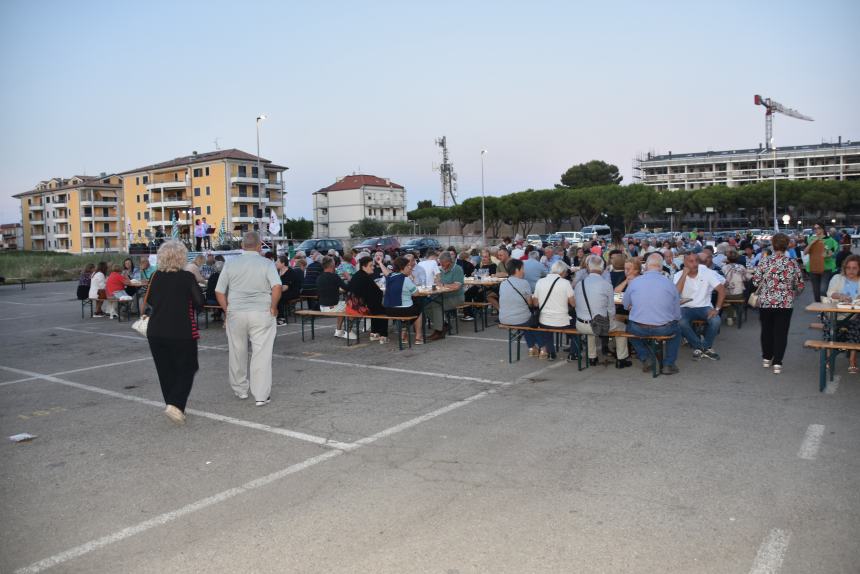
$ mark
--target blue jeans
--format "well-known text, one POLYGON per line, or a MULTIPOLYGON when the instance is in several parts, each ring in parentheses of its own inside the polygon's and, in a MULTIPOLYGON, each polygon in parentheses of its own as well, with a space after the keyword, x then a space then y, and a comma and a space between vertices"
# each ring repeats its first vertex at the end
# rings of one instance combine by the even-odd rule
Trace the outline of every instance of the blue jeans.
MULTIPOLYGON (((538 338, 539 333, 532 331, 523 331, 523 336, 525 340, 526 344, 529 349, 533 348, 535 346, 540 346, 540 342, 538 338)), ((516 326, 529 327, 528 321, 516 326)))
MULTIPOLYGON (((661 335, 673 335, 673 338, 666 342, 666 351, 663 360, 663 365, 675 365, 680 347, 681 337, 681 330, 677 321, 658 326, 647 326, 631 321, 627 325, 627 331, 632 334, 640 336, 661 335)), ((633 338, 629 341, 633 346, 639 359, 646 362, 652 362, 656 360, 646 342, 640 339, 633 338)))
POLYGON ((715 339, 720 330, 721 320, 719 314, 709 319, 708 314, 712 309, 711 307, 691 308, 682 307, 680 325, 682 334, 692 348, 702 350, 712 348, 715 339), (693 320, 701 320, 706 321, 704 337, 704 342, 699 337, 692 325, 693 320))
MULTIPOLYGON (((549 332, 534 332, 537 344, 542 347, 546 347, 548 353, 552 354, 556 352, 554 341, 555 341, 555 333, 549 332)), ((549 326, 542 323, 538 324, 542 328, 558 329, 567 327, 553 326, 549 326)))

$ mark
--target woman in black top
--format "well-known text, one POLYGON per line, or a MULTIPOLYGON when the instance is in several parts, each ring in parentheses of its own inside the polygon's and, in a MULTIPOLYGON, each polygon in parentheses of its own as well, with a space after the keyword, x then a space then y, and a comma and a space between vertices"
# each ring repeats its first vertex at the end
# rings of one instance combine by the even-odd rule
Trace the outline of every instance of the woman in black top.
POLYGON ((91 279, 92 276, 95 271, 95 264, 91 263, 88 263, 83 270, 79 278, 79 283, 77 289, 77 299, 82 301, 88 299, 89 295, 91 279))
MULTIPOLYGON (((353 276, 348 285, 349 292, 359 298, 367 307, 371 314, 384 314, 383 293, 372 278, 374 262, 370 257, 365 256, 358 260, 359 269, 353 276)), ((373 339, 388 337, 388 322, 384 319, 371 319, 371 335, 373 339)))
POLYGON ((193 274, 183 270, 187 261, 187 248, 177 240, 168 240, 158 250, 158 269, 149 282, 147 303, 151 308, 150 318, 147 330, 147 337, 155 364, 166 406, 165 415, 178 424, 186 422, 184 412, 195 374, 198 369, 197 342, 200 336, 197 329, 195 309, 203 306, 203 296, 193 274))

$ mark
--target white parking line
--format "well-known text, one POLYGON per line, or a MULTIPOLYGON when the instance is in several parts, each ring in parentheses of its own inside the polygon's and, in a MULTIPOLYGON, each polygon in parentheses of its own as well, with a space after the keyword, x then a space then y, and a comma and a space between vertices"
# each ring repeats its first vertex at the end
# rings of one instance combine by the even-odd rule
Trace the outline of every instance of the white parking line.
MULTIPOLYGON (((257 479, 245 483, 241 486, 229 489, 119 531, 83 544, 15 571, 15 574, 36 574, 60 564, 136 535, 158 526, 167 524, 187 515, 223 502, 242 494, 255 490, 342 454, 345 450, 333 450, 257 479)), ((377 441, 391 436, 486 397, 497 391, 488 390, 404 422, 353 443, 353 449, 357 449, 377 441)))
MULTIPOLYGON (((58 376, 70 374, 103 368, 124 365, 132 363, 151 360, 151 356, 141 358, 96 365, 77 369, 51 373, 47 376, 58 376)), ((0 387, 34 380, 40 380, 40 377, 27 377, 11 381, 7 381, 0 383, 0 387)))
MULTIPOLYGON (((277 334, 276 337, 280 337, 290 335, 301 334, 302 330, 298 330, 294 331, 289 331, 277 334)), ((318 331, 324 329, 334 329, 337 325, 323 325, 321 326, 317 325, 314 330, 318 331)))
POLYGON ((797 455, 799 458, 807 460, 815 460, 818 452, 825 429, 825 425, 815 424, 811 424, 808 428, 805 436, 797 455))
POLYGON ((838 389, 841 375, 835 375, 833 381, 828 382, 825 388, 825 394, 834 394, 838 389))
POLYGON ((43 317, 46 315, 42 315, 30 314, 32 315, 27 315, 12 317, 5 317, 1 319, 0 320, 1 321, 8 321, 19 320, 37 317, 43 317))
MULTIPOLYGON (((356 447, 352 444, 336 441, 303 433, 227 416, 195 409, 186 409, 187 413, 197 416, 256 430, 267 432, 341 450, 348 450, 356 447)), ((0 366, 0 369, 59 384, 120 399, 150 405, 160 408, 164 407, 164 403, 84 384, 63 379, 56 377, 4 366, 0 366)))
MULTIPOLYGON (((78 329, 74 329, 65 327, 55 327, 54 329, 58 330, 81 333, 92 335, 119 338, 134 340, 140 342, 146 343, 147 339, 139 335, 128 335, 112 333, 95 332, 78 329)), ((227 346, 216 346, 198 345, 198 349, 205 350, 226 350, 227 346)))
POLYGON ((448 374, 435 372, 421 371, 391 367, 346 362, 291 355, 285 355, 273 353, 273 357, 339 366, 362 369, 376 370, 409 374, 413 376, 426 376, 452 380, 459 380, 496 385, 505 385, 505 382, 475 377, 448 374))
POLYGON ((35 574, 94 551, 144 532, 155 527, 167 524, 184 516, 223 502, 241 494, 255 490, 285 477, 316 465, 327 460, 334 458, 344 452, 339 450, 333 450, 288 467, 284 469, 246 483, 238 487, 232 488, 182 507, 176 510, 165 513, 148 520, 106 536, 99 538, 17 570, 14 574, 35 574))
POLYGON ((791 535, 790 531, 779 529, 772 529, 766 538, 759 547, 755 560, 749 574, 777 574, 781 568, 791 535))

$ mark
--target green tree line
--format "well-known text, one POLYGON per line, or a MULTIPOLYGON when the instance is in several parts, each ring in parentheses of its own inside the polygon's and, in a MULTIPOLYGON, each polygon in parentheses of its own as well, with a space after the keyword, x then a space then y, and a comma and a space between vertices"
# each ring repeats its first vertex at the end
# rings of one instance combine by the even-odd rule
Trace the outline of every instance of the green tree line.
MULTIPOLYGON (((676 221, 705 212, 707 207, 713 207, 717 217, 732 217, 742 212, 752 223, 768 228, 773 219, 773 182, 762 182, 736 187, 718 185, 694 190, 658 190, 643 184, 620 185, 612 184, 573 188, 560 186, 550 189, 530 189, 501 196, 486 196, 485 201, 487 233, 497 238, 502 224, 510 225, 517 234, 528 235, 538 222, 544 223, 548 231, 557 231, 566 223, 577 217, 585 225, 606 221, 614 222, 626 232, 630 232, 644 221, 666 219, 666 208, 672 208, 676 221)), ((860 214, 860 180, 844 181, 778 180, 777 185, 777 217, 787 212, 795 222, 798 218, 812 218, 838 212, 849 214, 860 214)), ((481 197, 472 197, 453 207, 422 206, 407 213, 426 232, 443 221, 458 221, 461 227, 481 221, 481 197)))

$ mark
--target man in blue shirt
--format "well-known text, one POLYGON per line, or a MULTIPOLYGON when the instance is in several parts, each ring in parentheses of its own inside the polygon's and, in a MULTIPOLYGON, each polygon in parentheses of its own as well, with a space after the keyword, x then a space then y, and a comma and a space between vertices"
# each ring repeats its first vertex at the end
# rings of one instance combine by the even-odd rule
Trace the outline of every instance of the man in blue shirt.
POLYGON ((547 275, 547 271, 538 259, 538 255, 537 251, 530 251, 528 258, 524 262, 523 266, 524 272, 524 277, 529 284, 533 293, 537 281, 547 275))
POLYGON ((544 249, 544 255, 540 261, 544 268, 544 275, 549 274, 553 264, 557 261, 562 259, 560 256, 554 253, 554 249, 549 246, 544 249))
MULTIPOLYGON (((681 317, 679 293, 672 281, 662 274, 663 258, 659 253, 653 253, 646 259, 646 270, 643 275, 630 282, 624 294, 623 307, 630 311, 627 329, 631 334, 642 336, 657 335, 673 335, 672 339, 666 342, 666 349, 661 372, 666 375, 679 373, 676 363, 681 340, 679 321, 681 317)), ((634 338, 630 341, 643 364, 643 371, 647 372, 656 360, 647 344, 643 340, 634 338)))

